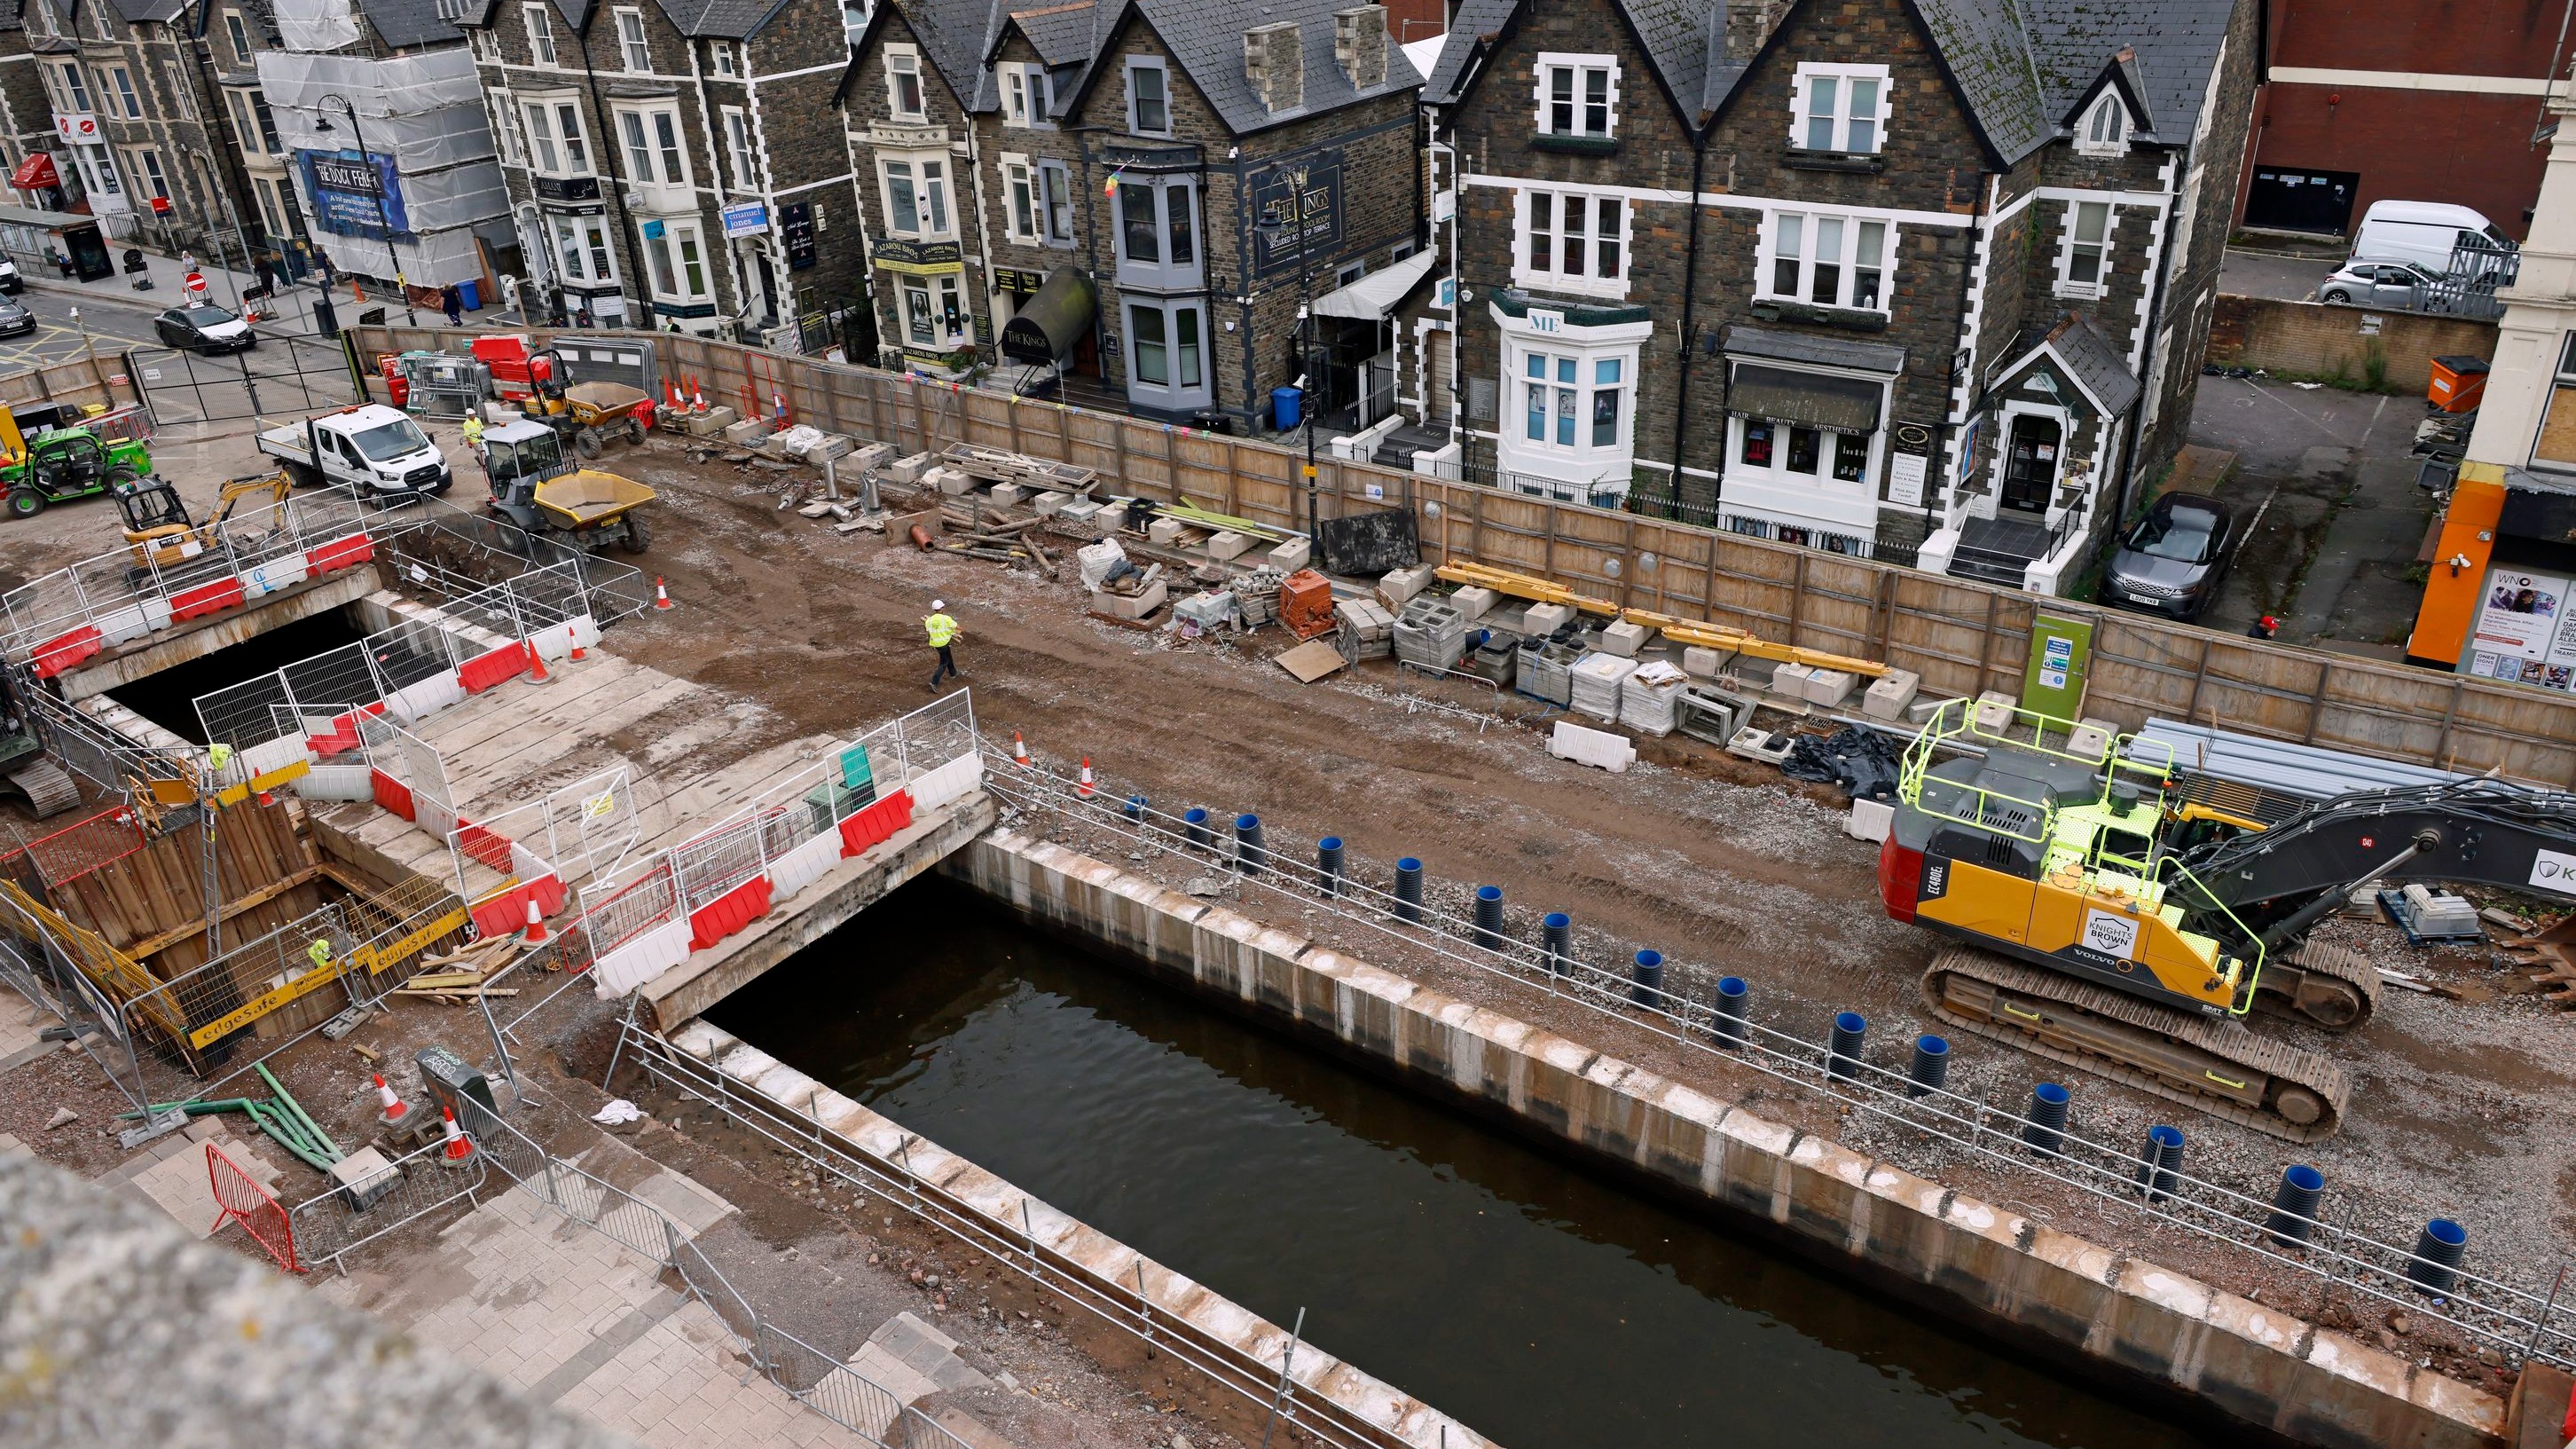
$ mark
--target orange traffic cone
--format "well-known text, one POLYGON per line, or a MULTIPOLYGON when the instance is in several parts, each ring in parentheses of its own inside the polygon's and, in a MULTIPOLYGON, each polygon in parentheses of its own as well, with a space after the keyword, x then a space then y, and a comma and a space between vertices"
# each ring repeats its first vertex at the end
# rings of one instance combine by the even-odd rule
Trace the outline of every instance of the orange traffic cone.
POLYGON ((542 659, 529 640, 523 639, 522 643, 528 667, 528 681, 533 684, 546 684, 552 682, 545 668, 542 659))
POLYGON ((526 900, 527 914, 527 923, 521 943, 528 945, 541 944, 547 940, 548 933, 543 921, 539 905, 533 895, 526 900))
POLYGON ((1077 797, 1088 799, 1095 794, 1095 785, 1092 766, 1090 761, 1086 755, 1082 760, 1077 787, 1077 797))
POLYGON ((470 1161, 475 1150, 471 1141, 465 1137, 450 1108, 442 1105, 441 1110, 445 1137, 442 1158, 446 1165, 461 1166, 470 1161))
POLYGON ((1024 769, 1033 769, 1033 763, 1020 732, 1014 731, 1014 741, 1013 756, 1015 763, 1024 769))
POLYGON ((587 658, 586 650, 579 637, 576 626, 567 625, 567 633, 571 643, 569 658, 571 662, 586 662, 587 658))
POLYGON ((390 1127, 401 1125, 411 1109, 400 1099, 380 1073, 373 1076, 374 1085, 380 1099, 381 1107, 379 1118, 381 1124, 390 1127))
POLYGON ((667 594, 662 576, 656 576, 655 584, 656 592, 655 600, 652 607, 658 611, 667 611, 675 607, 667 594))
POLYGON ((691 379, 692 398, 690 409, 692 413, 703 415, 709 410, 704 395, 702 383, 693 375, 691 379))

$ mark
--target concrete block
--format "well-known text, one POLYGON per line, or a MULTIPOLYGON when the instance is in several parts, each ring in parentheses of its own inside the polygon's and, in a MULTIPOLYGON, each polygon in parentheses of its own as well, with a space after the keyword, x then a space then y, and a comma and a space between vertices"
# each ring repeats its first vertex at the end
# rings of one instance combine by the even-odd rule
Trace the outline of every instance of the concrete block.
POLYGON ((1808 666, 1784 661, 1775 666, 1769 687, 1772 692, 1789 696, 1802 700, 1806 698, 1807 680, 1813 671, 1808 666))
POLYGON ((1211 560, 1228 561, 1242 555, 1254 542, 1250 536, 1230 531, 1217 532, 1207 540, 1206 551, 1211 560))
POLYGON ((1872 843, 1883 843, 1892 829, 1894 817, 1894 807, 1891 803, 1855 798, 1844 826, 1845 833, 1852 838, 1872 843))
POLYGON ((1460 590, 1451 597, 1451 603, 1466 619, 1483 622, 1500 597, 1494 590, 1478 586, 1472 586, 1460 590))
POLYGON ((1127 620, 1140 620, 1165 604, 1168 592, 1166 580, 1158 579, 1135 595, 1125 595, 1094 589, 1090 596, 1092 612, 1127 620))
POLYGON ((827 433, 817 442, 807 447, 803 455, 806 462, 818 467, 827 460, 836 461, 852 454, 856 448, 855 441, 843 435, 827 433))
POLYGON ((1017 506, 1022 499, 1023 489, 1018 485, 1004 483, 994 485, 990 491, 989 497, 998 506, 1017 506))
POLYGON ((727 442, 742 447, 755 447, 773 431, 766 418, 751 418, 732 423, 723 428, 722 435, 727 442))
POLYGON ((364 1147, 346 1156, 330 1167, 328 1175, 352 1212, 362 1212, 381 1198, 402 1180, 402 1175, 375 1147, 364 1147))
POLYGON ((1990 690, 1979 695, 1973 710, 1973 723, 1977 731, 1992 735, 2002 735, 2009 731, 2015 720, 2017 703, 2014 697, 2006 692, 1990 690))
POLYGON ((1891 669, 1889 673, 1874 681, 1864 693, 1862 711, 1866 717, 1889 721, 1900 720, 1920 689, 1920 675, 1912 671, 1891 669))
POLYGON ((722 433, 736 423, 736 413, 729 407, 715 407, 702 414, 691 414, 687 421, 687 431, 691 436, 706 437, 722 433))
POLYGON ((893 445, 884 443, 869 443, 855 448, 849 456, 847 467, 858 470, 884 469, 894 461, 897 454, 893 445))
POLYGON ((2119 732, 2116 723, 2098 718, 2086 718, 2079 721, 2069 735, 2066 753, 2086 759, 2100 759, 2106 757, 2112 741, 2119 732))
POLYGON ((937 465, 937 456, 927 451, 899 458, 883 465, 887 476, 898 483, 909 484, 919 483, 937 465))
POLYGON ((924 473, 922 481, 935 487, 943 494, 951 496, 964 496, 974 490, 976 480, 961 470, 947 467, 935 467, 924 473))
POLYGON ((1535 604, 1527 610, 1520 632, 1527 636, 1550 635, 1572 621, 1575 612, 1572 606, 1561 604, 1535 604))
POLYGON ((1432 565, 1422 565, 1412 568, 1392 571, 1382 577, 1377 586, 1376 595, 1390 609, 1398 609, 1429 587, 1435 579, 1436 571, 1432 565))
POLYGON ((1103 505, 1089 500, 1078 499, 1060 508, 1053 516, 1059 524, 1072 528, 1096 526, 1095 521, 1103 510, 1103 505))
POLYGON ((1635 659, 1646 642, 1649 633, 1645 627, 1622 619, 1601 630, 1600 645, 1601 650, 1624 658, 1635 659))
POLYGON ((1724 657, 1719 650, 1703 646, 1686 646, 1683 653, 1682 667, 1686 676, 1699 681, 1713 680, 1723 667, 1724 657))
POLYGON ((1284 573, 1292 573, 1307 566, 1311 557, 1311 542, 1304 538, 1292 538, 1271 548, 1266 555, 1268 566, 1284 573))
POLYGON ((1853 691, 1856 684, 1856 676, 1846 672, 1820 669, 1810 669, 1804 685, 1804 697, 1810 702, 1830 708, 1840 707, 1853 691))
POLYGON ((1040 517, 1050 516, 1058 511, 1071 501, 1073 495, 1061 492, 1050 491, 1039 493, 1030 502, 1030 507, 1040 517))
POLYGON ((1149 542, 1158 546, 1171 546, 1186 526, 1178 519, 1167 517, 1157 517, 1151 521, 1147 530, 1149 542))

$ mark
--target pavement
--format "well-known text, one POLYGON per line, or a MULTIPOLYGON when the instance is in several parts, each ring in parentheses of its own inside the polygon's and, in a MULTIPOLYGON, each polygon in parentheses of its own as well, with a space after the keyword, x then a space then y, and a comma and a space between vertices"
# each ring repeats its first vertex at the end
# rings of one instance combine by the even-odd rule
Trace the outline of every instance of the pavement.
POLYGON ((2266 612, 2280 619, 2279 638, 2381 657, 2396 657, 2412 625, 2421 590, 2407 579, 2437 508, 2432 498, 2415 486, 2419 463, 2409 453, 2425 406, 2417 399, 2273 381, 2204 376, 2191 419, 2190 442, 2235 454, 2235 468, 2216 492, 2251 523, 2218 601, 2200 621, 2212 628, 2240 632, 2266 612))
POLYGON ((2252 250, 2229 247, 2223 255, 2218 288, 2224 294, 2291 300, 2307 300, 2313 298, 2319 284, 2342 263, 2342 253, 2326 256, 2301 255, 2286 251, 2252 250))

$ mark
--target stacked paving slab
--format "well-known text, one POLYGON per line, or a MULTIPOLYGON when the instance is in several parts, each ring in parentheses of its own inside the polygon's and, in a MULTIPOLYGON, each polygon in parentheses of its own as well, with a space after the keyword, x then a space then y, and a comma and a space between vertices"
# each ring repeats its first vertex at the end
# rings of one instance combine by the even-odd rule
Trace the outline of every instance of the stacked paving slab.
POLYGON ((1453 668, 1463 655, 1467 616, 1444 600, 1426 594, 1410 599, 1392 626, 1394 655, 1399 661, 1444 671, 1453 668))

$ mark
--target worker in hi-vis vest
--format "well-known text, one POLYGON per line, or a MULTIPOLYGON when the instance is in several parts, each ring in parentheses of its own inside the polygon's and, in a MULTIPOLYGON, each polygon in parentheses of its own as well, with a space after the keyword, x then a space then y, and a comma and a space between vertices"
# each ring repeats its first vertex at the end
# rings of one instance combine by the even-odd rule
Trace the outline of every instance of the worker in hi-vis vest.
POLYGON ((935 694, 943 677, 964 678, 962 672, 956 667, 951 650, 953 643, 962 631, 960 625, 946 613, 944 600, 933 599, 931 614, 923 620, 929 645, 936 651, 937 663, 928 686, 929 691, 935 694))

